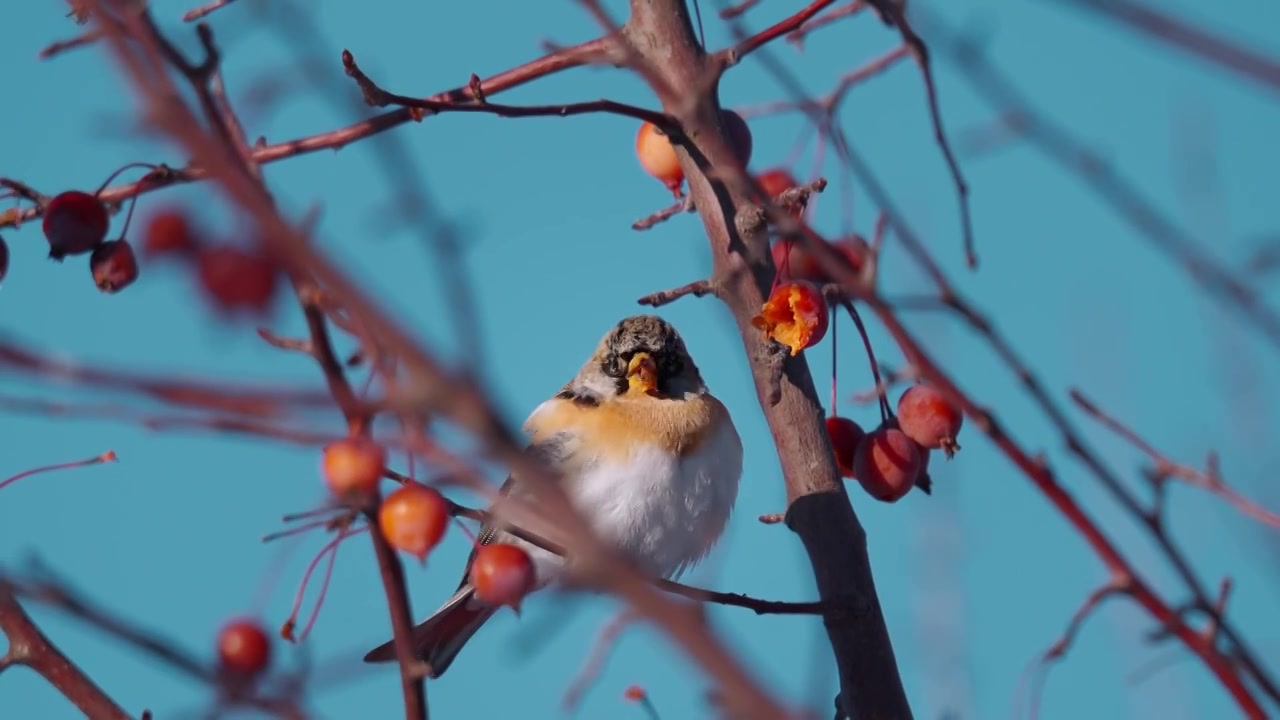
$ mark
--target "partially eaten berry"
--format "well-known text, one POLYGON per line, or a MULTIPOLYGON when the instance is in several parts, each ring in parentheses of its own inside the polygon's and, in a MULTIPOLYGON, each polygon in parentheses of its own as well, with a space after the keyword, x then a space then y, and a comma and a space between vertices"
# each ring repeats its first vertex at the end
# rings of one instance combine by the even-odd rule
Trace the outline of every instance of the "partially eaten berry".
POLYGON ((789 348, 792 356, 820 342, 825 335, 829 322, 827 304, 820 290, 808 283, 792 283, 779 284, 764 304, 760 314, 752 319, 753 326, 763 330, 768 337, 789 348))

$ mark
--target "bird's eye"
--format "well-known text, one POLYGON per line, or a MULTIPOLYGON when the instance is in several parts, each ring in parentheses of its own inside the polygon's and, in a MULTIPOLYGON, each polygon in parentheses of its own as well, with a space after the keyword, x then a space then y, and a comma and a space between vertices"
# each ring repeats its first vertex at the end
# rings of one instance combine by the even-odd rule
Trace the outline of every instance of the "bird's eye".
POLYGON ((666 354, 663 358, 661 365, 661 370, 667 377, 674 377, 679 375, 683 369, 683 363, 678 356, 671 354, 666 354))
POLYGON ((602 369, 607 376, 615 378, 620 378, 625 376, 628 360, 616 353, 610 353, 605 359, 602 369))

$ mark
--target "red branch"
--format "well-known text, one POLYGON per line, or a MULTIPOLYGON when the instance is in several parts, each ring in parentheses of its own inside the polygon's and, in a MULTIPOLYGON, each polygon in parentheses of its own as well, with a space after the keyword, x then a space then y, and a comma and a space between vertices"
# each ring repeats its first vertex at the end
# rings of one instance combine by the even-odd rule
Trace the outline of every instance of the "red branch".
POLYGON ((1105 412, 1079 390, 1073 388, 1070 392, 1072 400, 1083 410, 1105 427, 1146 455, 1155 465, 1150 474, 1150 478, 1160 492, 1164 482, 1171 478, 1208 491, 1227 502, 1244 515, 1273 528, 1280 529, 1280 514, 1269 511, 1237 492, 1224 481, 1217 467, 1216 456, 1211 454, 1205 471, 1198 470, 1187 465, 1175 462, 1144 439, 1138 433, 1105 412))
POLYGON ((0 587, 0 628, 8 639, 9 650, 0 660, 0 672, 15 665, 25 666, 36 672, 88 717, 97 720, 131 720, 131 715, 125 711, 71 661, 42 633, 8 589, 0 587))
MULTIPOLYGON (((489 96, 521 86, 537 79, 569 69, 610 59, 611 41, 602 38, 554 51, 537 59, 482 80, 476 86, 470 83, 425 98, 432 103, 467 103, 475 100, 475 88, 480 87, 484 95, 489 96)), ((335 150, 415 120, 416 111, 410 108, 399 108, 338 129, 279 143, 252 147, 248 158, 257 166, 324 150, 335 150)), ((193 163, 183 168, 172 169, 161 177, 151 178, 107 188, 98 196, 106 203, 116 203, 169 186, 212 178, 211 170, 198 163, 193 163)), ((44 205, 35 205, 0 217, 0 228, 17 226, 43 216, 44 205)))

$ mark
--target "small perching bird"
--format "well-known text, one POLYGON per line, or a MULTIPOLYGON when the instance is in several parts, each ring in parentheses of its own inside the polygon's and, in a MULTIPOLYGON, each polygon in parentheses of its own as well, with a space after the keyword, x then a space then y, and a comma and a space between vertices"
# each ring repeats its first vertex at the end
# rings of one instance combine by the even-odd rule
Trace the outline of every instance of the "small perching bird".
MULTIPOLYGON (((707 388, 680 335, 668 322, 652 314, 625 318, 604 336, 591 358, 555 396, 539 405, 524 423, 531 442, 528 449, 560 472, 567 496, 603 540, 610 542, 653 578, 675 579, 706 556, 724 532, 737 496, 743 463, 743 446, 726 408, 707 388)), ((430 666, 433 679, 446 671, 467 641, 499 608, 476 599, 469 578, 474 550, 457 591, 442 607, 412 630, 416 655, 430 666)), ((559 579, 564 559, 487 523, 481 529, 478 544, 507 543, 524 548, 533 560, 538 590, 559 579)), ((365 662, 384 662, 396 659, 390 640, 366 654, 365 662)), ((510 476, 499 492, 516 496, 527 495, 518 478, 510 476)))

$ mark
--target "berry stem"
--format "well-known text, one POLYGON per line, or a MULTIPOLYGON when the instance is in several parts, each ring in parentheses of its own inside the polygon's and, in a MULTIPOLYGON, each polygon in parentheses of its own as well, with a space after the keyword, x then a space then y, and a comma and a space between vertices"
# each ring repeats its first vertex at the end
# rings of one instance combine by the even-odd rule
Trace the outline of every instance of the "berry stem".
MULTIPOLYGON (((158 169, 158 165, 142 162, 134 162, 125 165, 112 172, 94 193, 95 196, 99 195, 121 174, 129 169, 145 168, 151 171, 158 169)), ((136 199, 136 194, 133 199, 136 199)))
POLYGON ((126 215, 125 222, 120 234, 120 240, 125 240, 130 226, 136 205, 139 197, 135 195, 130 200, 129 206, 126 215))
POLYGON ((306 523, 302 525, 284 530, 274 532, 263 536, 262 541, 264 543, 270 542, 291 536, 303 533, 313 529, 326 526, 331 522, 331 518, 325 518, 306 523))
POLYGON ((834 418, 837 414, 838 390, 838 333, 837 329, 838 325, 838 318, 836 308, 830 308, 831 322, 831 380, 829 416, 834 418))
POLYGON ((878 397, 882 421, 886 421, 893 417, 893 413, 887 400, 887 390, 883 383, 873 348, 864 324, 854 305, 848 299, 840 301, 854 322, 862 339, 871 369, 878 397))
POLYGON ((54 464, 35 468, 24 471, 10 477, 0 482, 0 489, 26 477, 42 473, 60 470, 93 465, 117 461, 114 451, 109 451, 90 459, 54 464))
POLYGON ((479 544, 476 535, 463 523, 459 517, 455 515, 452 518, 454 522, 469 539, 473 547, 477 547, 479 544))
POLYGON ((289 523, 312 518, 333 513, 339 509, 331 506, 326 506, 321 508, 284 515, 281 522, 289 523))
POLYGON ((309 564, 305 571, 296 593, 290 614, 282 630, 282 637, 292 642, 301 642, 313 626, 326 595, 331 578, 338 545, 345 539, 368 529, 367 525, 354 530, 343 529, 319 551, 309 564), (306 626, 300 635, 295 638, 292 629, 296 624, 306 589, 315 570, 327 555, 330 560, 325 572, 316 602, 306 626))
POLYGON ((788 238, 782 240, 784 251, 782 261, 775 270, 775 274, 770 287, 770 297, 779 285, 783 276, 789 272, 789 264, 792 248, 792 240, 788 238))

